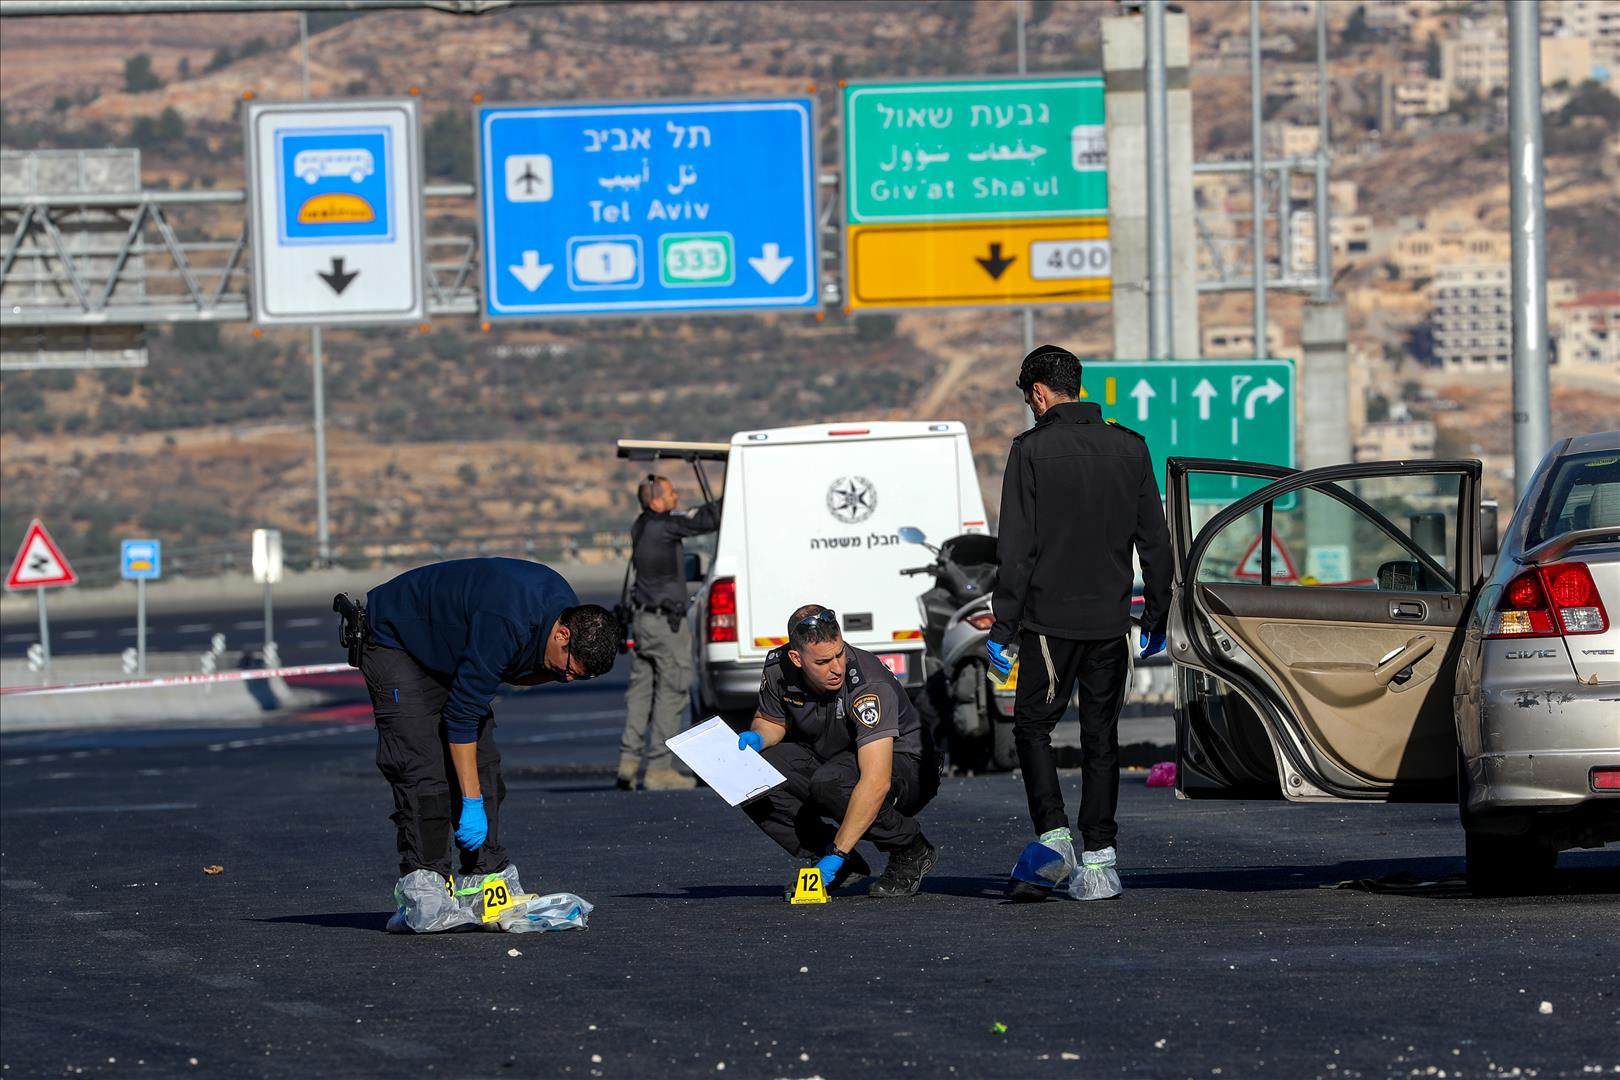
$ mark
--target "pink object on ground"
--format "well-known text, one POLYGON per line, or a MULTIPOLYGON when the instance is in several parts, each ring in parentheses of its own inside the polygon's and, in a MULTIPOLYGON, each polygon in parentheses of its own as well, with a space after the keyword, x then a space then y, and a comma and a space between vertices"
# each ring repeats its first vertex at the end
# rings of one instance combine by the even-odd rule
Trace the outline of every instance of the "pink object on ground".
POLYGON ((1157 763, 1150 768, 1146 780, 1146 785, 1152 787, 1173 787, 1176 782, 1176 765, 1173 761, 1157 763))

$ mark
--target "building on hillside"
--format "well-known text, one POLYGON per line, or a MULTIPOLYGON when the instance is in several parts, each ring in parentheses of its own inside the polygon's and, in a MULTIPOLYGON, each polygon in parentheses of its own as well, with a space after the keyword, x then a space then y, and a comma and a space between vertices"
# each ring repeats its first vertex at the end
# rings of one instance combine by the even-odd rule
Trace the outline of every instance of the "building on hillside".
POLYGON ((1369 29, 1404 38, 1410 37, 1423 5, 1407 0, 1372 0, 1362 4, 1366 24, 1369 29))
MULTIPOLYGON (((1370 248, 1374 222, 1368 214, 1329 214, 1330 248, 1335 259, 1366 254, 1370 248)), ((1305 275, 1313 273, 1316 265, 1315 242, 1315 210, 1296 210, 1290 216, 1291 265, 1295 273, 1305 275)))
POLYGON ((1556 338, 1557 360, 1560 367, 1599 369, 1620 374, 1620 291, 1611 290, 1587 293, 1559 305, 1559 321, 1556 338))
POLYGON ((1541 62, 1540 78, 1543 87, 1553 87, 1561 84, 1572 87, 1577 86, 1594 76, 1593 42, 1585 37, 1543 37, 1540 44, 1541 62))
MULTIPOLYGON (((1441 76, 1454 100, 1471 94, 1488 95, 1507 88, 1509 80, 1508 44, 1505 27, 1493 23, 1464 26, 1454 37, 1441 41, 1441 76)), ((1540 42, 1541 85, 1548 88, 1561 82, 1575 85, 1613 70, 1617 61, 1603 61, 1608 46, 1600 46, 1597 33, 1547 35, 1544 29, 1540 42)), ((1620 34, 1620 4, 1606 0, 1606 7, 1615 14, 1612 23, 1620 34)), ((1599 25, 1599 15, 1594 13, 1591 25, 1599 25)))
POLYGON ((1274 76, 1269 69, 1266 73, 1265 92, 1269 95, 1314 101, 1317 95, 1318 83, 1315 67, 1311 65, 1277 65, 1278 69, 1274 76))
POLYGON ((1392 246, 1390 260, 1403 280, 1433 279, 1441 267, 1459 264, 1481 264, 1505 262, 1511 257, 1511 239, 1505 231, 1463 227, 1452 224, 1438 229, 1423 226, 1398 236, 1392 246))
POLYGON ((1432 313, 1430 322, 1436 361, 1447 370, 1466 372, 1506 369, 1513 349, 1510 306, 1511 280, 1508 262, 1444 265, 1436 268, 1430 288, 1432 313))
POLYGON ((1404 402, 1397 402, 1391 405, 1389 419, 1365 423, 1354 436, 1352 453, 1355 462, 1424 459, 1434 457, 1437 433, 1436 424, 1430 419, 1413 417, 1404 402))
POLYGON ((1321 143, 1318 128, 1315 124, 1308 125, 1285 123, 1274 123, 1269 141, 1279 155, 1285 158, 1313 156, 1321 143))
MULTIPOLYGON (((1359 207, 1359 191, 1355 180, 1329 180, 1328 193, 1331 214, 1344 215, 1357 214, 1359 207)), ((1315 178, 1311 173, 1295 172, 1289 175, 1289 196, 1292 205, 1315 206, 1315 178)), ((1248 193, 1250 181, 1245 175, 1242 179, 1244 191, 1248 193)))
POLYGON ((1419 119, 1442 114, 1450 107, 1450 88, 1446 80, 1417 75, 1409 75, 1392 80, 1390 87, 1390 111, 1397 126, 1419 119))
MULTIPOLYGON (((1226 358, 1262 358, 1255 350, 1252 323, 1213 325, 1203 327, 1201 333, 1201 355, 1205 358, 1215 359, 1226 358)), ((1276 323, 1268 321, 1267 326, 1268 349, 1264 355, 1265 359, 1282 356, 1283 339, 1281 330, 1276 323)))
POLYGON ((1591 44, 1591 64, 1607 68, 1612 75, 1620 66, 1620 5, 1611 0, 1544 0, 1539 8, 1542 40, 1564 38, 1584 39, 1591 44))
MULTIPOLYGON (((1436 362, 1450 370, 1464 373, 1507 369, 1512 356, 1511 264, 1504 262, 1444 265, 1437 269, 1430 288, 1431 315, 1430 320, 1436 362)), ((1575 296, 1574 282, 1566 277, 1547 281, 1548 333, 1555 341, 1561 333, 1568 306, 1575 296)))

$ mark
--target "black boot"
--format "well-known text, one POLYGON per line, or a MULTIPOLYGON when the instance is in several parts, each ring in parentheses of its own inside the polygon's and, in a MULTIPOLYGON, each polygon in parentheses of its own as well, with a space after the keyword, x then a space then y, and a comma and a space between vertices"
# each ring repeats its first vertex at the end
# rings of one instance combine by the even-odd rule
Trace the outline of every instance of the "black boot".
POLYGON ((869 890, 869 895, 875 897, 907 897, 915 895, 919 890, 922 878, 936 866, 938 850, 919 834, 915 841, 906 848, 891 854, 884 872, 869 890))

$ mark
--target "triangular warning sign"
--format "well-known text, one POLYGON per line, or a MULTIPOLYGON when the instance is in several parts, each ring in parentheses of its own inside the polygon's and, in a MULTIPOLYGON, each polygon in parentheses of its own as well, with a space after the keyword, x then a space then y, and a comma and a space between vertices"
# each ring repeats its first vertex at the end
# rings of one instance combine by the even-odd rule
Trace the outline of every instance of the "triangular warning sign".
MULTIPOLYGON (((1271 582, 1276 583, 1293 583, 1298 581, 1298 572, 1285 546, 1273 535, 1271 539, 1271 582)), ((1245 553, 1234 572, 1235 579, 1263 581, 1264 573, 1261 560, 1261 538, 1257 536, 1245 553)))
POLYGON ((76 575, 40 520, 33 519, 5 582, 6 589, 16 589, 73 585, 77 583, 76 575))

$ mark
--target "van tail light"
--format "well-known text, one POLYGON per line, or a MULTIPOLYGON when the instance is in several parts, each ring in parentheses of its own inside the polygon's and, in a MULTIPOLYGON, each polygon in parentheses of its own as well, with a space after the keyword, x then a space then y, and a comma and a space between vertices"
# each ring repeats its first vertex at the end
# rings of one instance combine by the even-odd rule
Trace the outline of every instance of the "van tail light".
POLYGON ((1490 638, 1593 634, 1605 633, 1608 628, 1607 614, 1589 569, 1584 562, 1567 562, 1529 568, 1512 579, 1504 590, 1487 623, 1486 636, 1490 638))
POLYGON ((707 608, 707 642, 712 643, 735 643, 738 639, 736 591, 735 579, 730 577, 715 579, 709 588, 707 608))
POLYGON ((989 631, 994 626, 995 618, 994 614, 981 612, 968 616, 965 620, 969 625, 980 631, 989 631))

